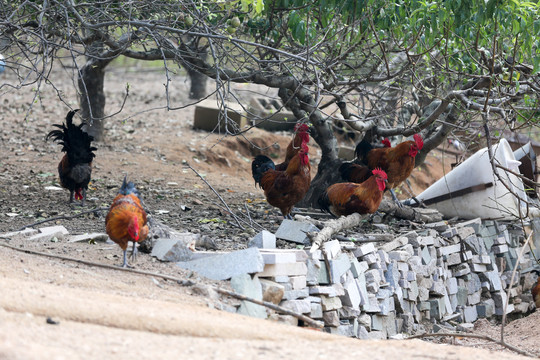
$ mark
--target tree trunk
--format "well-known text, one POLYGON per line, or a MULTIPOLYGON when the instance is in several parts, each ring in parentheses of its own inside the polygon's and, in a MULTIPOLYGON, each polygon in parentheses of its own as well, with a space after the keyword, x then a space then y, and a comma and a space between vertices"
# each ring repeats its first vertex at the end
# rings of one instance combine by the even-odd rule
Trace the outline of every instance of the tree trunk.
POLYGON ((81 68, 78 84, 80 92, 80 98, 81 116, 87 123, 87 132, 97 140, 102 140, 104 137, 104 119, 106 99, 104 91, 105 68, 97 66, 91 59, 81 68))
POLYGON ((86 131, 97 140, 103 140, 104 136, 104 122, 106 98, 104 92, 105 68, 112 61, 112 57, 105 59, 100 55, 103 49, 103 43, 96 41, 88 49, 87 62, 81 69, 78 80, 78 84, 80 95, 81 116, 87 124, 86 131))
POLYGON ((280 88, 278 94, 287 108, 291 110, 298 121, 304 119, 309 115, 309 120, 313 126, 310 134, 313 139, 321 148, 322 156, 318 166, 317 174, 313 179, 309 190, 304 198, 298 205, 301 206, 319 208, 318 199, 328 186, 341 180, 338 170, 343 161, 337 157, 337 140, 332 128, 332 119, 323 115, 318 109, 315 100, 310 92, 305 89, 300 89, 294 95, 290 89, 280 88))
POLYGON ((197 100, 204 98, 207 94, 206 86, 208 77, 191 67, 186 67, 187 72, 190 79, 191 85, 189 94, 189 98, 197 100))

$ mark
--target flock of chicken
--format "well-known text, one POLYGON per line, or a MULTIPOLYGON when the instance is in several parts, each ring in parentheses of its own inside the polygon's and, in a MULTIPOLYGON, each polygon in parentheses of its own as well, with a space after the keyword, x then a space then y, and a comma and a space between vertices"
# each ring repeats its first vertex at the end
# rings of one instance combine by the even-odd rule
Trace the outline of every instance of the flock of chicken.
MULTIPOLYGON (((382 200, 384 191, 389 189, 397 203, 401 205, 394 193, 393 189, 401 184, 412 172, 415 162, 415 157, 423 146, 423 141, 420 135, 416 134, 413 141, 405 141, 392 148, 389 139, 383 140, 384 148, 374 148, 367 142, 363 140, 356 147, 357 161, 344 163, 340 168, 341 176, 344 182, 334 184, 328 187, 319 199, 319 204, 322 210, 327 211, 337 217, 357 213, 361 214, 374 213, 378 208, 382 200)), ((309 129, 306 124, 298 124, 295 128, 295 135, 287 148, 285 161, 277 165, 265 155, 259 155, 252 161, 252 174, 255 181, 264 191, 268 203, 280 209, 285 218, 291 218, 290 214, 293 206, 301 200, 307 192, 311 183, 309 159, 308 155, 309 129)))
MULTIPOLYGON (((339 169, 343 181, 329 186, 319 199, 319 204, 322 210, 327 211, 337 217, 354 213, 365 214, 374 213, 380 205, 385 190, 390 190, 395 201, 401 206, 393 190, 409 177, 414 167, 416 156, 423 146, 421 135, 415 134, 412 140, 407 140, 393 147, 387 138, 382 141, 383 147, 375 148, 363 139, 357 146, 355 152, 357 157, 356 161, 343 163, 339 169)), ((310 187, 311 180, 308 143, 310 139, 309 128, 306 124, 298 123, 294 129, 295 135, 287 147, 285 160, 277 165, 267 156, 259 155, 252 161, 252 174, 255 181, 263 190, 268 203, 279 209, 284 217, 292 219, 291 212, 295 204, 302 200, 310 187)), ((78 125, 72 124, 76 110, 67 114, 65 124, 53 124, 58 128, 49 132, 46 138, 58 142, 65 153, 58 166, 59 178, 62 186, 70 191, 70 202, 81 199, 83 207, 86 199, 86 192, 90 181, 95 148, 91 144, 93 138, 82 129, 83 124, 78 125)), ((107 235, 124 250, 122 267, 129 267, 127 260, 127 248, 130 240, 133 244, 132 257, 134 261, 137 253, 136 243, 146 239, 148 234, 147 215, 135 186, 125 178, 117 196, 113 200, 105 220, 107 235)), ((537 307, 540 307, 540 276, 537 285, 533 289, 533 296, 537 307)))

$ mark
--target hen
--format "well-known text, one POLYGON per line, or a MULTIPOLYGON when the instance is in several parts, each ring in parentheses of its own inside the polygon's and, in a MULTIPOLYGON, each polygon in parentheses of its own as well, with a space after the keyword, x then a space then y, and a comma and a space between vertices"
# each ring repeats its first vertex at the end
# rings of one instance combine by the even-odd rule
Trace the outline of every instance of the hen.
POLYGON ((118 244, 123 251, 123 262, 122 267, 129 267, 127 263, 127 247, 129 241, 133 242, 132 258, 134 262, 137 252, 136 243, 145 240, 148 234, 147 215, 141 204, 138 192, 132 182, 127 182, 126 176, 118 194, 113 201, 106 217, 106 231, 112 241, 118 244))
MULTIPOLYGON (((390 191, 394 200, 400 207, 401 205, 394 192, 393 189, 399 185, 408 178, 414 168, 416 155, 423 147, 423 141, 421 135, 415 134, 414 141, 410 140, 402 142, 394 147, 374 148, 367 142, 363 140, 358 144, 355 151, 359 160, 365 164, 370 169, 380 168, 386 172, 388 179, 388 183, 387 187, 390 191)), ((345 180, 352 182, 360 183, 366 180, 367 176, 365 170, 362 165, 351 163, 345 163, 341 166, 340 170, 345 180)))
POLYGON ((309 149, 305 142, 303 142, 298 153, 291 158, 285 170, 281 171, 277 170, 275 165, 271 159, 263 155, 257 156, 252 163, 252 174, 255 181, 264 191, 268 203, 275 207, 279 208, 285 218, 292 219, 291 212, 294 205, 303 199, 309 188, 311 183, 311 179, 309 159, 308 155, 309 149))
POLYGON ((48 133, 46 140, 51 138, 63 146, 62 151, 66 153, 61 160, 58 167, 60 182, 62 186, 70 191, 70 203, 73 203, 74 196, 76 200, 82 200, 83 207, 86 200, 86 192, 91 179, 92 163, 95 154, 92 152, 98 149, 90 145, 94 138, 82 130, 83 123, 77 126, 73 124, 73 116, 79 110, 69 111, 66 117, 66 124, 53 124, 60 130, 54 130, 48 133))
POLYGON ((375 169, 367 180, 359 184, 350 182, 346 183, 337 183, 328 187, 318 200, 321 209, 330 213, 337 217, 342 216, 349 215, 353 213, 363 214, 374 213, 378 208, 381 203, 387 180, 387 175, 383 170, 375 169))

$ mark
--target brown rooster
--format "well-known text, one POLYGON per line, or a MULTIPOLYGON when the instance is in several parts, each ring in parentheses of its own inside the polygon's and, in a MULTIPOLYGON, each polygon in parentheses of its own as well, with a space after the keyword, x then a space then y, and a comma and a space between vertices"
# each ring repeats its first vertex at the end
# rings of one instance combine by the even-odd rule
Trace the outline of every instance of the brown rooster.
POLYGON ((363 214, 374 213, 378 208, 381 203, 387 180, 387 175, 383 170, 375 169, 367 180, 359 184, 350 182, 344 183, 337 183, 328 187, 318 200, 321 209, 330 213, 337 217, 342 216, 349 215, 353 213, 363 214))
POLYGON ((127 182, 126 176, 118 194, 113 201, 106 217, 106 231, 112 241, 118 244, 123 251, 123 262, 122 267, 129 267, 127 263, 127 248, 129 240, 133 242, 132 258, 134 262, 137 252, 136 243, 145 240, 148 234, 147 215, 141 204, 138 192, 132 182, 127 182))
MULTIPOLYGON (((387 187, 390 191, 394 200, 400 207, 401 205, 393 190, 409 177, 415 165, 415 158, 419 151, 423 146, 423 141, 421 135, 414 134, 414 141, 408 140, 399 144, 394 147, 374 148, 367 142, 363 140, 358 144, 355 151, 359 160, 365 164, 370 169, 380 168, 386 172, 388 179, 388 183, 387 187)), ((368 175, 361 165, 352 163, 345 163, 339 168, 345 180, 352 182, 359 183, 365 181, 368 175)))
POLYGON ((252 172, 255 182, 259 184, 264 191, 268 203, 275 207, 279 208, 285 218, 292 219, 291 212, 294 205, 303 199, 309 188, 311 183, 310 167, 308 154, 309 148, 305 143, 301 143, 300 151, 292 157, 286 169, 283 171, 276 170, 276 166, 271 159, 263 155, 257 156, 252 163, 252 172))
POLYGON ((70 191, 70 203, 73 203, 74 198, 77 200, 82 200, 82 206, 84 206, 86 198, 86 192, 91 178, 92 166, 92 162, 95 155, 93 152, 97 148, 90 146, 94 138, 82 130, 83 123, 77 126, 73 124, 73 120, 74 114, 79 110, 69 111, 66 117, 66 124, 54 124, 53 126, 57 127, 61 130, 54 130, 48 133, 46 140, 51 138, 63 146, 62 151, 66 153, 61 160, 58 167, 60 182, 62 186, 70 191))

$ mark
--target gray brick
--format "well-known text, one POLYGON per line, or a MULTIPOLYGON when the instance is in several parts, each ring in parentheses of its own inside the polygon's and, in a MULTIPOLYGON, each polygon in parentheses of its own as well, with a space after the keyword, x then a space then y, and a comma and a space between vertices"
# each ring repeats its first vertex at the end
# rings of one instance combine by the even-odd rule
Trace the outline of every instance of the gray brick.
POLYGON ((200 259, 184 262, 178 262, 177 265, 182 268, 196 272, 200 275, 215 280, 225 280, 237 275, 249 273, 256 273, 261 272, 264 268, 264 262, 262 256, 257 248, 249 248, 247 249, 200 259))

